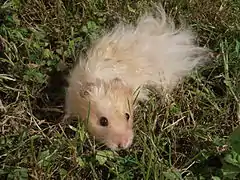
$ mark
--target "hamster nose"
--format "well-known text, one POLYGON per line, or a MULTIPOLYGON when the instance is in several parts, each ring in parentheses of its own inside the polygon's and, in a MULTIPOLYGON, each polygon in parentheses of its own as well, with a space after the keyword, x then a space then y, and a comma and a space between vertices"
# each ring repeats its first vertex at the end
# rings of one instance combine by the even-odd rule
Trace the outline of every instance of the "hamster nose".
POLYGON ((123 148, 123 149, 127 148, 129 140, 127 139, 129 138, 125 138, 121 139, 121 140, 118 145, 118 148, 123 148))
POLYGON ((118 145, 118 148, 123 148, 123 146, 120 142, 118 145))

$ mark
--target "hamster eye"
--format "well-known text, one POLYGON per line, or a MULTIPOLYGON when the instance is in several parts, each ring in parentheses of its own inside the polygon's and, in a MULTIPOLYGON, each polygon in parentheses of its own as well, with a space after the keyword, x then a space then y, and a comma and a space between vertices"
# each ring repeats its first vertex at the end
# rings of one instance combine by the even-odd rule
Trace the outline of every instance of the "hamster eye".
POLYGON ((101 117, 99 120, 101 126, 108 126, 108 119, 105 117, 101 117))
POLYGON ((127 113, 125 113, 125 116, 128 121, 130 117, 131 116, 127 113))

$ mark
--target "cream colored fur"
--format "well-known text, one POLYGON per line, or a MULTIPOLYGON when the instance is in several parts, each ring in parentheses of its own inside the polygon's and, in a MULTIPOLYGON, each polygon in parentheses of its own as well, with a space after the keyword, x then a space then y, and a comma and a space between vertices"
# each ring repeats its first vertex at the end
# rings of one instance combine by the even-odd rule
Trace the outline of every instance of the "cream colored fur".
POLYGON ((166 17, 165 12, 161 10, 157 19, 150 15, 146 15, 140 18, 136 26, 133 25, 119 24, 109 33, 101 37, 92 47, 88 52, 86 59, 81 59, 72 72, 69 78, 69 85, 66 97, 66 115, 78 115, 84 119, 87 115, 90 106, 89 130, 96 138, 102 140, 109 148, 116 149, 120 144, 122 148, 126 148, 130 146, 133 138, 132 125, 132 116, 134 108, 133 101, 135 97, 133 92, 140 87, 140 93, 136 100, 145 100, 148 96, 145 85, 153 85, 158 90, 160 94, 170 93, 178 83, 195 68, 203 63, 208 57, 208 50, 195 44, 195 36, 190 30, 184 27, 176 29, 172 20, 166 17), (109 121, 109 127, 103 127, 99 125, 99 118, 102 116, 107 117, 109 121), (125 118, 124 113, 131 114, 129 122, 125 118))

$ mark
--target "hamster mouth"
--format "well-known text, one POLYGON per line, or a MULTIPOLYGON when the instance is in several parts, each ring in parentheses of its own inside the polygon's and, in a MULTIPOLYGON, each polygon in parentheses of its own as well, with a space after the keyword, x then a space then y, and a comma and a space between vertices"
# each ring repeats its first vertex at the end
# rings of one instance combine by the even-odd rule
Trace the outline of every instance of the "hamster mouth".
POLYGON ((129 139, 128 137, 128 139, 125 143, 119 144, 121 143, 115 143, 111 141, 107 141, 106 140, 105 145, 112 150, 116 150, 114 151, 119 150, 123 150, 128 148, 132 145, 133 137, 132 135, 129 139))
POLYGON ((111 143, 105 143, 107 147, 111 149, 112 150, 117 151, 115 150, 119 150, 119 148, 117 144, 111 143))

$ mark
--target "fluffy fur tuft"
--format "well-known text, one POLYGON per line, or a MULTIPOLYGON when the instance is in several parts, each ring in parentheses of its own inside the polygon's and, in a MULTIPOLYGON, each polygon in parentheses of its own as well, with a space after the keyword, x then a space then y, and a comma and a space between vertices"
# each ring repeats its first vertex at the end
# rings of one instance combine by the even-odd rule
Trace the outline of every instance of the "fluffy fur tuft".
POLYGON ((148 85, 153 85, 161 94, 170 93, 183 78, 195 68, 200 65, 208 59, 208 50, 195 44, 195 36, 189 29, 182 27, 177 29, 171 19, 167 17, 164 11, 160 9, 158 19, 151 15, 145 15, 139 19, 136 26, 133 25, 119 24, 110 32, 99 39, 88 52, 86 59, 80 59, 79 63, 72 72, 69 78, 69 85, 66 97, 66 114, 71 115, 77 115, 83 118, 86 118, 90 106, 89 129, 94 136, 106 143, 108 147, 115 149, 119 147, 125 148, 130 146, 133 138, 132 125, 132 117, 134 106, 133 102, 134 98, 134 91, 140 88, 140 92, 137 99, 142 100, 149 98, 145 86, 148 85), (103 127, 100 122, 101 117, 106 117, 108 121, 108 126, 103 127), (126 113, 130 114, 130 119, 126 120, 126 113))

